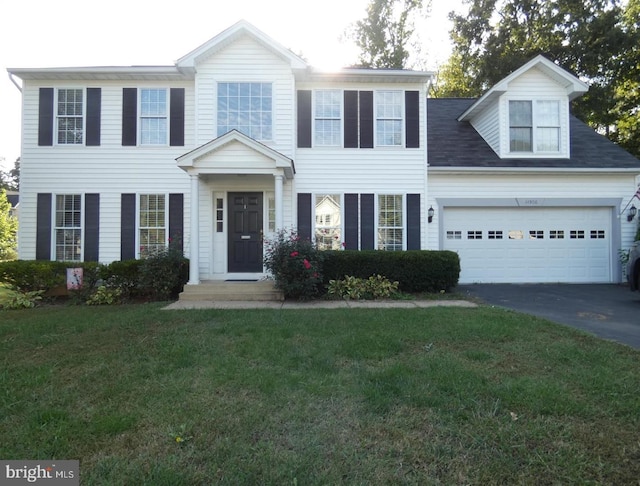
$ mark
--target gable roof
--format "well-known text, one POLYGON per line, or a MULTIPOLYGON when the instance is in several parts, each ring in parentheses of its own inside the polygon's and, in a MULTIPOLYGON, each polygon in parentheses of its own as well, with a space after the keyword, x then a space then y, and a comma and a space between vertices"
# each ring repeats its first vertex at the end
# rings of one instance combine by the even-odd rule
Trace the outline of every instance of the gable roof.
POLYGON ((288 62, 293 69, 306 69, 308 65, 303 59, 295 54, 290 50, 286 48, 245 20, 241 20, 184 56, 175 62, 178 69, 183 68, 194 68, 200 61, 221 50, 238 39, 244 36, 248 36, 281 58, 288 62))
POLYGON ((543 56, 538 55, 515 71, 503 79, 487 91, 483 96, 478 99, 459 116, 460 120, 469 120, 477 113, 481 112, 487 105, 508 91, 510 83, 532 69, 538 69, 565 89, 570 101, 588 91, 588 85, 570 73, 543 56))
POLYGON ((640 172, 640 160, 595 131, 572 115, 570 115, 570 158, 500 158, 468 121, 460 121, 460 115, 468 111, 479 100, 467 98, 427 99, 427 142, 429 168, 481 168, 485 169, 524 168, 560 168, 580 170, 599 170, 603 169, 640 172))
MULTIPOLYGON (((237 130, 234 129, 219 137, 184 154, 176 159, 178 166, 186 171, 197 168, 198 161, 217 152, 224 147, 234 143, 238 143, 255 153, 264 157, 272 163, 271 169, 275 171, 281 171, 287 179, 293 179, 295 172, 295 168, 293 160, 268 146, 257 141, 237 130)), ((240 173, 242 169, 247 169, 251 173, 251 161, 245 161, 243 166, 236 166, 231 173, 240 173)))

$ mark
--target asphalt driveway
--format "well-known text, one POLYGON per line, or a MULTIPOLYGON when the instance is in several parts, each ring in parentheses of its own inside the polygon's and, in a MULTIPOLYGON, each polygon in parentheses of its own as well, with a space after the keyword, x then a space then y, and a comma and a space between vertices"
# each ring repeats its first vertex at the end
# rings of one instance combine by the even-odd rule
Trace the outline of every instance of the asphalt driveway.
POLYGON ((460 285, 457 290, 466 296, 479 299, 487 304, 502 307, 537 316, 559 323, 571 326, 596 335, 602 338, 617 341, 640 350, 640 292, 631 292, 627 286, 611 284, 476 284, 472 285, 460 285))

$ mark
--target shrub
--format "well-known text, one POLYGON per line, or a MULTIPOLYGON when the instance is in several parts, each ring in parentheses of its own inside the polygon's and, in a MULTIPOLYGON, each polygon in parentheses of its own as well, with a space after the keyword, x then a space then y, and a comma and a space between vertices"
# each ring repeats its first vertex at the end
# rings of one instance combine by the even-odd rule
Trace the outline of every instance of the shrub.
POLYGON ((0 281, 7 283, 14 289, 24 292, 47 291, 59 286, 65 285, 66 279, 66 268, 70 266, 68 262, 17 260, 16 260, 14 261, 0 262, 0 281))
POLYGON ((370 250, 364 251, 331 251, 325 252, 324 265, 324 277, 326 285, 331 280, 337 280, 346 275, 368 279, 372 275, 385 275, 390 281, 399 281, 399 290, 405 292, 438 292, 442 290, 448 291, 457 285, 460 271, 460 263, 457 253, 449 251, 439 251, 417 250, 395 252, 370 250))
POLYGON ((26 292, 14 291, 6 301, 0 305, 0 308, 7 309, 15 309, 32 308, 36 306, 38 301, 42 300, 42 295, 44 291, 41 290, 37 291, 30 291, 26 292))
POLYGON ((152 300, 166 300, 177 295, 181 291, 188 280, 188 260, 184 258, 182 252, 171 245, 169 248, 160 250, 156 252, 152 255, 142 260, 139 269, 139 284, 142 294, 152 300))
POLYGON ((285 297, 303 300, 316 296, 323 292, 322 279, 322 254, 310 240, 300 238, 295 231, 280 230, 273 239, 265 240, 265 250, 264 265, 274 278, 276 287, 284 292, 285 297))
POLYGON ((356 300, 363 299, 368 300, 375 299, 390 298, 394 296, 398 293, 399 282, 392 282, 388 279, 380 275, 371 276, 367 279, 350 276, 346 276, 341 280, 330 280, 328 288, 328 294, 337 298, 356 300))
POLYGON ((96 290, 86 301, 86 305, 111 305, 120 303, 122 300, 122 290, 119 288, 110 288, 104 285, 100 285, 96 290))
POLYGON ((103 265, 100 270, 100 276, 102 281, 105 286, 111 289, 119 289, 122 299, 127 300, 139 297, 141 293, 139 282, 140 269, 144 261, 132 259, 134 260, 115 261, 107 265, 103 265))

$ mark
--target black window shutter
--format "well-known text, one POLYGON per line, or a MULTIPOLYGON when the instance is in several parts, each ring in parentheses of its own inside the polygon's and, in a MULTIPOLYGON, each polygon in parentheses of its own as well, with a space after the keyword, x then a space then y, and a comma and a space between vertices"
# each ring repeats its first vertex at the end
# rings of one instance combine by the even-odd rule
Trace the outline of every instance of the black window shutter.
POLYGON ((420 206, 420 194, 407 194, 407 250, 420 250, 420 237, 421 229, 420 206))
POLYGON ((101 117, 101 88, 87 88, 87 93, 86 142, 86 146, 100 146, 101 117))
POLYGON ((418 91, 405 91, 405 120, 406 148, 420 148, 420 126, 419 107, 420 103, 418 91))
POLYGON ((123 88, 122 126, 122 146, 136 146, 137 142, 137 88, 123 88))
POLYGON ((360 148, 374 148, 374 118, 373 95, 373 91, 359 91, 360 127, 360 148))
POLYGON ((344 148, 358 148, 358 91, 344 91, 344 148))
POLYGON ((136 219, 136 194, 121 194, 121 260, 126 260, 135 259, 136 254, 135 247, 135 233, 136 229, 135 225, 136 219))
POLYGON ((360 248, 363 250, 370 250, 375 249, 375 215, 374 194, 360 194, 360 207, 361 229, 361 243, 360 248))
POLYGON ((184 146, 185 109, 185 88, 170 88, 170 146, 184 146))
POLYGON ((53 139, 54 97, 54 92, 53 88, 39 88, 39 111, 38 115, 39 119, 38 124, 38 146, 49 146, 53 145, 53 139))
POLYGON ((84 261, 99 261, 99 218, 100 194, 85 194, 85 231, 84 254, 84 261))
POLYGON ((298 236, 303 239, 311 239, 312 233, 311 210, 311 193, 299 193, 297 201, 298 225, 297 232, 298 230, 298 236))
POLYGON ((52 193, 37 193, 36 244, 36 260, 51 260, 51 248, 52 226, 52 193))
POLYGON ((345 203, 344 201, 345 227, 345 232, 344 239, 345 249, 350 250, 358 250, 359 209, 358 204, 358 194, 344 194, 345 203))
POLYGON ((169 237, 171 246, 178 249, 182 252, 184 250, 183 246, 184 228, 184 197, 182 193, 169 194, 169 237))
POLYGON ((297 95, 297 129, 298 133, 297 138, 297 144, 298 148, 310 148, 312 145, 312 125, 311 121, 312 111, 312 92, 309 90, 298 90, 297 95))

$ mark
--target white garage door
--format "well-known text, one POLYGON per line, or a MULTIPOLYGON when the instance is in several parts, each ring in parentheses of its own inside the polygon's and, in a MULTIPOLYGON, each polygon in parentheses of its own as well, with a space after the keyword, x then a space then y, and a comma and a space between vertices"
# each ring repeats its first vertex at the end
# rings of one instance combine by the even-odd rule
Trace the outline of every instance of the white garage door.
POLYGON ((608 208, 550 208, 532 207, 504 208, 456 208, 444 209, 444 248, 458 252, 461 262, 460 283, 498 283, 505 282, 522 283, 545 282, 597 283, 610 282, 612 261, 611 240, 611 214, 608 208))

